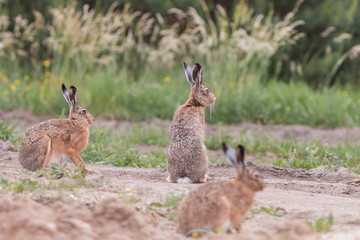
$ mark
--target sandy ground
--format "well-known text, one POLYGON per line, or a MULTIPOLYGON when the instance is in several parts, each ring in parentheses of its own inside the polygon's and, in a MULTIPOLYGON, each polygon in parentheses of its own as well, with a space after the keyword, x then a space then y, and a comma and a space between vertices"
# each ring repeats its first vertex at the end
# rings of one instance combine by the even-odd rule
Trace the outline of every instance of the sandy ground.
MULTIPOLYGON (((95 187, 78 187, 74 189, 37 190, 32 192, 14 193, 4 189, 0 190, 0 239, 187 239, 176 233, 176 222, 170 221, 167 217, 171 210, 164 208, 150 208, 149 203, 160 202, 175 196, 184 195, 200 185, 172 184, 166 182, 167 170, 162 168, 145 169, 123 168, 105 165, 94 165, 90 167, 97 170, 101 173, 85 176, 88 182, 93 183, 95 187)), ((268 204, 277 207, 284 216, 278 217, 261 211, 260 213, 250 212, 243 222, 243 229, 240 234, 209 234, 201 239, 355 239, 360 239, 360 183, 355 181, 359 176, 341 167, 321 168, 311 170, 278 168, 271 165, 249 163, 249 167, 255 168, 265 179, 267 186, 264 191, 257 193, 253 207, 254 211, 268 204), (316 233, 307 226, 307 222, 313 222, 322 217, 328 217, 331 212, 336 223, 326 232, 316 233)), ((242 124, 234 126, 223 126, 233 132, 242 132, 246 134, 265 132, 280 141, 287 137, 296 136, 301 141, 308 141, 312 138, 333 144, 338 144, 345 140, 360 141, 360 129, 325 129, 300 126, 262 126, 251 124, 242 124)), ((31 179, 45 185, 51 182, 61 183, 75 181, 64 177, 57 180, 48 180, 43 177, 38 177, 36 173, 29 173, 23 170, 19 164, 17 151, 11 144, 0 141, 0 177, 13 181, 23 178, 31 179)), ((48 117, 37 117, 20 110, 0 114, 0 119, 10 119, 13 123, 25 128, 48 117)), ((226 164, 210 165, 210 178, 209 183, 234 178, 234 169, 226 164)), ((103 120, 97 122, 98 127, 113 127, 122 131, 134 123, 103 120)), ((155 123, 163 127, 168 127, 169 122, 154 120, 150 123, 155 123)), ((208 131, 218 131, 217 126, 208 126, 208 131)))

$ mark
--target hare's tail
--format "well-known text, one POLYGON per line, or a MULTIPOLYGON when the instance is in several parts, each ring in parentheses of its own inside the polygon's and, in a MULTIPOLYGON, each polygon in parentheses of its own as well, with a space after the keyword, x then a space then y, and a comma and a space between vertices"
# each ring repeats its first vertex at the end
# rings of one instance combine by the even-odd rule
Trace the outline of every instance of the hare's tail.
POLYGON ((178 178, 176 182, 179 183, 186 184, 194 182, 188 177, 181 177, 183 178, 178 178))

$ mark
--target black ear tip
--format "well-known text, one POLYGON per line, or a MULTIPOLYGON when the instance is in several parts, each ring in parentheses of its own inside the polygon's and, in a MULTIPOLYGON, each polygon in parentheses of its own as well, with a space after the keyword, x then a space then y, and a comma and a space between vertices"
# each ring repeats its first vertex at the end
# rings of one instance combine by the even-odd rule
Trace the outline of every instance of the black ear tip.
POLYGON ((245 151, 245 149, 243 145, 239 144, 237 147, 239 149, 241 150, 239 151, 245 151))
POLYGON ((64 83, 62 83, 62 90, 66 90, 67 89, 64 83))
POLYGON ((186 68, 188 65, 184 60, 183 62, 183 66, 186 68))
POLYGON ((228 149, 228 147, 226 143, 227 142, 223 142, 222 144, 222 148, 224 152, 225 154, 228 149))
POLYGON ((69 87, 75 91, 77 90, 75 86, 73 86, 69 87))
POLYGON ((197 68, 201 68, 201 65, 199 63, 195 63, 194 65, 194 69, 196 67, 197 68))
POLYGON ((240 156, 244 157, 245 153, 245 147, 242 145, 238 145, 237 150, 239 151, 240 155, 240 156))

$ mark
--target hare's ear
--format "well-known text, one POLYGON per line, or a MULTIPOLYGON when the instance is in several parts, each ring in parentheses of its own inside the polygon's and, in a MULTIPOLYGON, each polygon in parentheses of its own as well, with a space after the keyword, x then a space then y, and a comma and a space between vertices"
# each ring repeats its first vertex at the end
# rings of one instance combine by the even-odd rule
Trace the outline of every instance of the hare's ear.
POLYGON ((73 109, 75 109, 77 105, 77 89, 73 86, 71 86, 69 90, 69 97, 72 104, 73 109))
POLYGON ((244 160, 245 156, 245 150, 244 146, 240 145, 239 144, 236 150, 236 162, 238 166, 239 166, 242 171, 244 170, 245 166, 244 160))
POLYGON ((227 159, 235 168, 235 169, 241 173, 243 172, 244 168, 244 161, 243 163, 244 157, 244 147, 240 145, 238 147, 236 150, 236 151, 232 148, 228 146, 225 142, 223 142, 222 147, 227 159))
POLYGON ((236 167, 236 154, 235 150, 230 147, 224 142, 223 141, 222 146, 223 150, 226 156, 226 157, 231 164, 235 167, 236 167))
POLYGON ((70 100, 69 94, 69 90, 66 88, 65 84, 62 84, 62 89, 63 95, 66 100, 68 103, 70 107, 71 108, 72 108, 72 104, 70 100))
POLYGON ((195 83, 192 77, 192 68, 184 61, 183 63, 186 77, 187 77, 188 83, 189 81, 191 88, 195 83))
POLYGON ((194 81, 197 86, 201 85, 202 81, 202 69, 200 64, 196 63, 195 63, 193 67, 192 76, 193 81, 194 81))

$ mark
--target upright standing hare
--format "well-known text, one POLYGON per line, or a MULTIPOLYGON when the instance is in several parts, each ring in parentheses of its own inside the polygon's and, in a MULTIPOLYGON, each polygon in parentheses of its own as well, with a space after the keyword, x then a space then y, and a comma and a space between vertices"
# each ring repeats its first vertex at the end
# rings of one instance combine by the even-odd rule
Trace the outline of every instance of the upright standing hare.
POLYGON ((92 170, 85 166, 84 162, 78 153, 85 148, 88 143, 89 131, 89 125, 92 124, 94 118, 87 110, 77 105, 77 89, 72 85, 69 90, 62 83, 62 91, 64 96, 70 107, 68 119, 53 119, 42 122, 28 129, 27 130, 23 139, 22 139, 19 151, 19 158, 20 162, 23 167, 32 171, 48 167, 50 162, 64 157, 70 157, 71 161, 76 165, 83 164, 83 170, 90 173, 96 173, 97 171, 92 170))
POLYGON ((241 220, 253 203, 255 192, 263 190, 265 186, 263 179, 254 171, 245 167, 244 160, 244 147, 240 145, 237 147, 236 151, 223 143, 223 149, 228 159, 236 169, 237 174, 235 179, 226 181, 211 183, 201 186, 190 193, 180 204, 178 212, 179 231, 183 234, 189 234, 192 232, 215 231, 225 231, 229 232, 233 230, 240 231, 241 227, 241 220))
POLYGON ((186 183, 205 182, 207 179, 207 164, 208 158, 204 141, 205 107, 211 105, 215 102, 216 98, 207 87, 201 85, 202 81, 202 70, 199 64, 194 64, 193 69, 184 62, 185 74, 189 83, 190 83, 191 89, 187 102, 176 110, 170 129, 170 144, 167 151, 169 176, 167 180, 170 182, 186 183))

